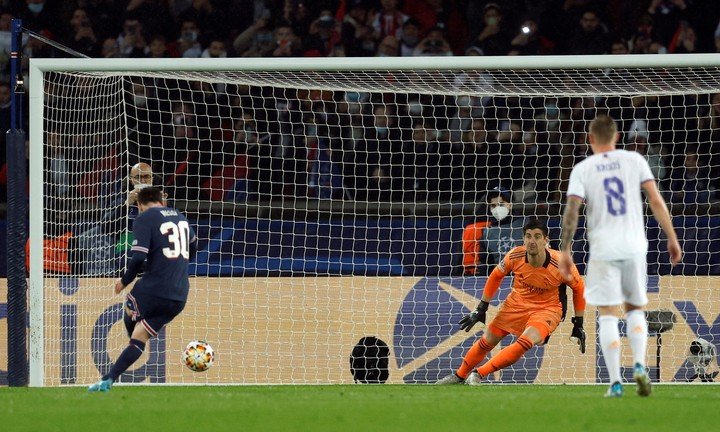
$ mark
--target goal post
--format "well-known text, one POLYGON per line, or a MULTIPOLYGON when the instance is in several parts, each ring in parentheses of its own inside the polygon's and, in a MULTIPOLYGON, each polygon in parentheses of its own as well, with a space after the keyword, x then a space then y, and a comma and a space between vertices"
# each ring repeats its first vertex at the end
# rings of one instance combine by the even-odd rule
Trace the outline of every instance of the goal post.
MULTIPOLYGON (((570 168, 588 153, 584 130, 596 112, 607 112, 617 118, 623 146, 645 152, 676 217, 675 222, 685 246, 686 262, 670 270, 660 229, 649 219, 649 309, 671 311, 676 321, 672 330, 653 332, 647 360, 659 382, 688 381, 696 371, 687 350, 697 337, 719 345, 720 328, 712 324, 720 313, 717 249, 720 241, 717 185, 720 121, 720 60, 716 54, 602 56, 225 59, 30 59, 29 349, 31 386, 88 384, 108 369, 127 341, 121 321, 123 297, 112 294, 112 283, 124 266, 131 208, 124 203, 133 182, 128 173, 132 164, 147 161, 175 207, 187 213, 200 239, 200 252, 191 266, 191 296, 184 312, 158 336, 121 382, 228 384, 311 384, 363 382, 351 367, 351 353, 360 339, 373 335, 388 344, 387 357, 380 361, 388 383, 427 383, 455 369, 476 336, 459 331, 458 320, 479 302, 489 261, 475 274, 466 272, 462 232, 472 223, 491 219, 486 200, 496 186, 511 192, 514 221, 536 216, 549 222, 552 246, 557 248, 560 214, 570 168), (181 351, 190 340, 207 340, 217 353, 214 366, 205 373, 193 373, 180 364, 181 351)), ((572 325, 563 322, 547 346, 533 348, 520 362, 490 378, 493 382, 596 383, 605 379, 593 319, 587 319, 588 353, 583 356, 567 339, 572 325)), ((583 272, 588 249, 580 229, 574 256, 583 272)), ((491 318, 510 289, 507 277, 488 314, 491 318)), ((507 250, 515 243, 505 236, 494 245, 507 250)))

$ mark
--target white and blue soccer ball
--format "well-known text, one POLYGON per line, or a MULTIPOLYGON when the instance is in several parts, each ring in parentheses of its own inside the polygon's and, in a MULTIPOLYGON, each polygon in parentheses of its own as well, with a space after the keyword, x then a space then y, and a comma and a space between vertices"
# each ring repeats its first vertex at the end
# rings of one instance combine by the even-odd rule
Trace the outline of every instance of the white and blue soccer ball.
POLYGON ((198 340, 194 340, 188 344, 183 353, 183 362, 189 369, 195 372, 202 372, 208 370, 213 363, 215 355, 212 347, 207 342, 198 340))

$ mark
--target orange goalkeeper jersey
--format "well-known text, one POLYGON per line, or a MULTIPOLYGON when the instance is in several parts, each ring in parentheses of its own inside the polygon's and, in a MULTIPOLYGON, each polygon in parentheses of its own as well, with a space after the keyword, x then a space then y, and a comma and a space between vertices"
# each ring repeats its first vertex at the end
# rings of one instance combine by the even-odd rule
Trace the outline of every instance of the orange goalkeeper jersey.
POLYGON ((495 268, 504 276, 512 272, 514 275, 511 294, 506 298, 506 303, 526 306, 535 306, 539 308, 560 307, 559 287, 564 284, 568 285, 573 291, 573 299, 574 311, 584 311, 585 307, 584 292, 584 283, 574 263, 572 267, 572 280, 566 281, 560 272, 558 266, 560 252, 553 249, 547 249, 547 255, 544 264, 539 267, 534 267, 528 263, 525 246, 514 247, 506 256, 501 263, 495 268))

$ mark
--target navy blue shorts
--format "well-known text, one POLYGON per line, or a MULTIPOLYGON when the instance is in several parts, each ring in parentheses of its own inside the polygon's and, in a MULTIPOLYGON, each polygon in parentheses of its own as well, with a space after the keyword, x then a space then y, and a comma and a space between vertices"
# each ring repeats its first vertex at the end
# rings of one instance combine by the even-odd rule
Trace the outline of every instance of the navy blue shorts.
POLYGON ((172 321, 177 315, 181 313, 185 306, 185 302, 174 300, 166 299, 148 295, 135 293, 131 291, 127 294, 125 306, 130 310, 132 320, 141 323, 150 335, 154 337, 161 331, 163 327, 172 321))

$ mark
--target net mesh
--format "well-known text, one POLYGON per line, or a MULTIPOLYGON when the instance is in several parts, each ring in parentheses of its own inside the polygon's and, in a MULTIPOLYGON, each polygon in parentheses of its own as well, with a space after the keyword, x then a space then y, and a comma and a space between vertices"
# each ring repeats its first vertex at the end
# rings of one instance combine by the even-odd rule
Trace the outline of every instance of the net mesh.
MULTIPOLYGON (((376 336, 388 344, 387 359, 368 363, 389 371, 388 382, 432 382, 455 369, 477 335, 459 331, 458 320, 478 303, 487 273, 503 254, 519 243, 520 226, 529 217, 542 217, 550 227, 551 246, 557 247, 561 208, 571 167, 590 154, 584 131, 597 113, 607 113, 617 119, 623 146, 645 155, 670 206, 686 253, 684 262, 671 270, 659 227, 648 220, 650 309, 670 309, 679 323, 661 336, 662 370, 657 369, 651 343, 649 363, 661 381, 687 381, 698 371, 688 357, 689 343, 698 336, 718 344, 720 304, 712 294, 718 286, 718 197, 716 193, 720 148, 720 74, 718 68, 630 69, 411 71, 45 73, 44 103, 45 311, 45 372, 47 385, 90 383, 107 370, 127 342, 122 321, 123 297, 112 295, 112 284, 125 266, 134 210, 126 202, 133 185, 129 168, 140 161, 152 165, 154 183, 164 187, 171 205, 187 213, 199 238, 199 252, 191 267, 191 297, 184 312, 156 338, 122 381, 185 383, 346 383, 363 378, 352 373, 350 354, 362 336, 376 336), (214 366, 206 373, 192 373, 179 362, 185 344, 196 339, 207 340, 217 352, 214 366), (499 224, 490 216, 487 201, 498 187, 509 192, 512 216, 499 224)), ((582 356, 567 339, 572 325, 562 323, 549 346, 532 348, 518 363, 489 379, 503 382, 584 383, 604 380, 601 353, 594 343, 594 319, 588 319, 589 355, 582 356)), ((588 250, 581 228, 574 258, 583 274, 588 250)), ((511 287, 508 276, 490 309, 490 318, 511 287)))

